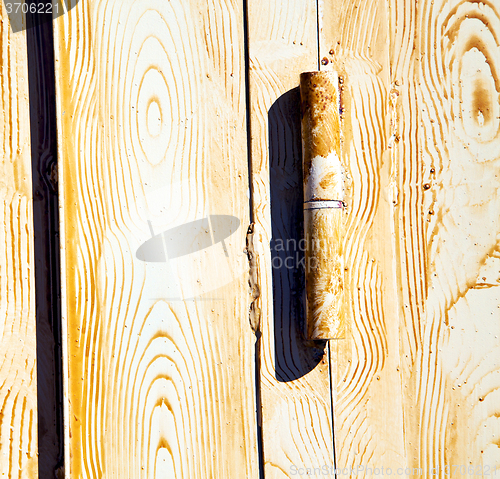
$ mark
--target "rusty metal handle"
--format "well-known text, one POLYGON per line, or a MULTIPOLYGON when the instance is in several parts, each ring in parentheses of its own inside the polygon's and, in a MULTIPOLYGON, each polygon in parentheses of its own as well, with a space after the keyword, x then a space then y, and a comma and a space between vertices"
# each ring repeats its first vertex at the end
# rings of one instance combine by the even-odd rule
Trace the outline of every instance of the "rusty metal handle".
POLYGON ((338 75, 331 71, 301 73, 300 86, 301 99, 304 193, 304 228, 306 247, 305 256, 306 278, 306 338, 314 340, 336 339, 343 338, 346 332, 344 305, 343 225, 344 209, 344 187, 340 148, 341 139, 338 85, 338 75))

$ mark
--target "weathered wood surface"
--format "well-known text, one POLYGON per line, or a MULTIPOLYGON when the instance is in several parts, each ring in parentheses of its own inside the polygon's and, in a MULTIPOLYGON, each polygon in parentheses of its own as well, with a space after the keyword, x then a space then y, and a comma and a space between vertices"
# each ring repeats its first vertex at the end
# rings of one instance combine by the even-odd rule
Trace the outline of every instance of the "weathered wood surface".
POLYGON ((391 140, 389 99, 388 6, 384 0, 374 2, 352 1, 339 1, 325 4, 322 18, 320 55, 323 67, 337 70, 341 78, 341 98, 343 138, 342 152, 348 178, 346 185, 346 198, 348 221, 344 248, 345 278, 345 296, 348 303, 350 330, 349 339, 332 341, 332 360, 336 462, 338 468, 370 464, 377 466, 397 467, 405 465, 402 419, 398 308, 394 272, 391 188, 394 173, 391 168, 391 140))
POLYGON ((322 344, 304 343, 304 272, 302 264, 304 249, 299 243, 303 233, 303 205, 299 78, 300 72, 318 69, 316 2, 300 0, 268 2, 249 0, 248 5, 248 33, 250 65, 249 75, 250 99, 251 170, 254 231, 253 239, 256 265, 253 281, 257 284, 260 295, 254 300, 253 311, 256 325, 260 322, 261 343, 260 348, 263 458, 265 478, 294 477, 300 468, 309 468, 316 464, 333 465, 333 447, 328 367, 328 360, 322 344))
POLYGON ((37 417, 36 340, 32 205, 28 74, 25 32, 12 33, 6 11, 2 2, 0 6, 1 17, 0 36, 1 60, 1 88, 0 129, 2 137, 0 167, 0 346, 2 354, 0 365, 0 474, 6 478, 37 478, 37 417))
MULTIPOLYGON (((248 214, 242 5, 228 2, 83 1, 56 23, 64 238, 64 298, 67 351, 67 477, 258 477, 255 395, 260 400, 264 477, 290 477, 300 467, 311 468, 334 464, 330 395, 334 395, 336 467, 423 468, 437 468, 443 476, 446 465, 500 468, 498 443, 499 321, 498 173, 500 14, 496 3, 432 0, 327 1, 316 3, 300 0, 270 2, 248 1, 248 32, 250 108, 250 165, 254 230, 250 238, 252 302, 250 322, 261 338, 256 349, 247 311, 247 266, 243 251, 248 214), (347 339, 331 342, 331 391, 326 351, 303 341, 302 196, 298 79, 301 72, 318 68, 317 28, 323 67, 338 70, 342 83, 343 161, 347 171, 346 200, 349 219, 344 247, 346 302, 351 327, 347 339), (235 215, 243 225, 226 242, 228 258, 220 245, 164 265, 141 262, 135 252, 151 235, 211 214, 235 215), (261 367, 255 386, 254 353, 261 367)), ((451 477, 460 477, 460 470, 449 470, 451 477)))
MULTIPOLYGON (((381 467, 409 467, 414 478, 413 468, 432 469, 443 477, 447 465, 473 466, 475 474, 488 476, 500 463, 498 444, 498 386, 500 305, 498 235, 500 228, 498 196, 499 80, 498 76, 500 19, 498 5, 490 2, 434 1, 395 1, 385 2, 336 2, 324 7, 321 56, 333 60, 334 66, 345 73, 343 99, 345 135, 345 153, 352 175, 352 238, 348 244, 354 318, 350 342, 337 342, 337 352, 333 356, 335 407, 335 436, 338 467, 366 464, 381 467)), ((463 477, 463 471, 449 467, 450 477, 463 477)))
MULTIPOLYGON (((417 5, 410 1, 391 3, 391 60, 393 73, 395 134, 401 139, 394 150, 394 164, 398 171, 397 181, 398 199, 396 209, 397 262, 403 266, 401 276, 401 309, 404 320, 401 337, 403 381, 409 400, 404 402, 409 462, 427 468, 455 464, 473 465, 475 473, 500 466, 500 451, 498 444, 500 333, 499 243, 500 221, 499 173, 500 115, 500 5, 496 2, 435 1, 425 0, 417 5)), ((452 477, 459 477, 459 471, 452 471, 452 477)))
MULTIPOLYGON (((258 477, 254 367, 254 335, 248 319, 248 262, 244 252, 249 210, 245 116, 243 10, 240 2, 191 0, 83 1, 56 22, 55 26, 62 212, 63 316, 66 329, 67 459, 66 478, 212 478, 258 477), (164 262, 141 261, 136 250, 153 236, 184 223, 218 214, 235 216, 242 224, 225 242, 227 257, 221 244, 164 262)), ((177 239, 175 246, 181 248, 201 239, 205 230, 177 239)))

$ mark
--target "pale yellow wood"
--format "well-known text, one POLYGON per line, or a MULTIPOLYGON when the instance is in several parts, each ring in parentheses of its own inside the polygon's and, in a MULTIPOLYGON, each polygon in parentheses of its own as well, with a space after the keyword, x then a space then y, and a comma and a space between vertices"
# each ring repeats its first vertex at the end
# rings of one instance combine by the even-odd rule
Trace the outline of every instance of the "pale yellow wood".
MULTIPOLYGON (((129 0, 83 1, 55 22, 57 94, 62 218, 63 322, 65 329, 67 478, 258 478, 255 390, 254 335, 248 320, 248 261, 244 251, 249 212, 245 115, 243 10, 241 2, 193 0, 129 0), (210 215, 234 215, 242 224, 225 242, 227 257, 221 243, 165 263, 143 262, 136 250, 155 234, 210 215)), ((181 247, 194 239, 186 235, 175 245, 181 247)))
MULTIPOLYGON (((406 466, 400 367, 400 355, 404 353, 399 346, 400 323, 396 289, 395 272, 400 268, 395 262, 393 224, 393 185, 396 172, 391 167, 391 148, 394 144, 390 121, 389 14, 387 1, 338 0, 324 3, 321 30, 321 49, 322 67, 337 70, 341 78, 341 98, 343 139, 342 150, 343 161, 347 169, 346 197, 348 220, 344 250, 346 307, 350 332, 348 340, 331 341, 334 403, 334 418, 336 462, 338 468, 365 466, 398 468, 406 466)), ((361 476, 368 477, 367 473, 359 470, 361 476)))
MULTIPOLYGON (((405 428, 409 464, 426 468, 457 464, 467 466, 467 476, 492 474, 495 467, 500 469, 500 451, 498 447, 498 417, 500 413, 500 292, 499 283, 500 259, 498 239, 500 230, 499 164, 500 126, 499 96, 500 92, 500 5, 496 2, 434 1, 426 0, 418 3, 411 1, 391 1, 391 50, 394 133, 399 140, 394 149, 394 163, 397 173, 396 237, 401 283, 401 338, 403 383, 405 387, 405 428)), ((464 477, 462 471, 451 468, 450 477, 464 477)))
POLYGON ((1 354, 0 371, 0 473, 3 478, 37 478, 37 410, 35 294, 33 239, 32 196, 28 75, 25 31, 13 34, 3 2, 0 7, 2 23, 0 27, 1 71, 0 129, 1 135, 0 184, 0 348, 1 354))
POLYGON ((365 465, 407 469, 408 476, 489 477, 500 464, 498 444, 499 337, 500 311, 498 234, 500 230, 498 186, 499 103, 500 11, 496 3, 486 2, 396 0, 388 2, 332 2, 324 6, 322 57, 328 58, 328 65, 344 70, 345 157, 352 173, 352 232, 350 261, 354 318, 351 343, 338 342, 332 361, 335 371, 335 436, 338 467, 365 465))
POLYGON ((304 273, 299 264, 305 248, 299 244, 302 233, 302 174, 299 78, 301 72, 317 69, 317 15, 315 2, 300 0, 267 1, 249 0, 248 5, 250 70, 251 158, 252 196, 255 227, 253 239, 256 266, 254 278, 260 294, 254 301, 254 318, 260 319, 261 342, 260 346, 262 425, 264 470, 266 479, 292 477, 318 466, 333 467, 333 449, 328 368, 328 360, 322 344, 306 343, 303 338, 304 310, 301 299, 304 289, 304 273))

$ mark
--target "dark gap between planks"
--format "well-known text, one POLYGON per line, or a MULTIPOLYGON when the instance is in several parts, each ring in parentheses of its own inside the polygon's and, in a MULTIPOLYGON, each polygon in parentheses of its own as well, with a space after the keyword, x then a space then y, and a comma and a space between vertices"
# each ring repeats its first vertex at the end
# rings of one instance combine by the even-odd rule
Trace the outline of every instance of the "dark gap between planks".
POLYGON ((59 217, 57 162, 56 106, 52 15, 48 14, 26 14, 27 27, 26 31, 29 89, 33 203, 36 313, 37 385, 38 419, 38 473, 40 478, 53 478, 60 474, 64 459, 63 386, 62 352, 59 217))

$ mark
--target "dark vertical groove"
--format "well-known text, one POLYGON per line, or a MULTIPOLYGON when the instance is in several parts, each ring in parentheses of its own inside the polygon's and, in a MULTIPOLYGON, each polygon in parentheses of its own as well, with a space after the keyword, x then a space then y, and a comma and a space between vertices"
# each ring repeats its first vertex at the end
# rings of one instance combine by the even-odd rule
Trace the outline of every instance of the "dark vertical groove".
POLYGON ((249 189, 249 209, 250 223, 254 223, 254 217, 253 186, 252 151, 251 141, 252 139, 251 128, 251 103, 250 80, 250 57, 249 46, 250 40, 249 35, 248 4, 248 0, 243 0, 243 9, 244 17, 243 21, 244 31, 244 63, 246 107, 246 118, 247 140, 247 159, 248 167, 249 189))
MULTIPOLYGON (((247 140, 247 156, 249 191, 249 215, 250 223, 253 224, 254 220, 253 181, 252 156, 251 113, 250 71, 250 54, 249 21, 248 0, 243 0, 243 18, 244 40, 244 70, 245 92, 246 118, 247 140)), ((264 457, 262 425, 261 379, 261 333, 260 329, 256 333, 256 338, 254 354, 255 362, 255 396, 257 431, 257 440, 259 467, 259 479, 265 479, 264 462, 264 457)))
POLYGON ((337 478, 337 467, 336 458, 335 437, 335 433, 334 424, 335 426, 334 411, 333 388, 334 387, 333 380, 332 368, 331 349, 331 340, 327 342, 328 348, 328 355, 329 377, 330 396, 331 412, 331 419, 333 450, 333 461, 334 469, 335 473, 334 474, 335 478, 337 478))
MULTIPOLYGON (((337 478, 338 476, 337 472, 335 436, 335 419, 334 415, 335 411, 334 405, 333 390, 334 385, 333 382, 332 366, 331 349, 331 340, 327 341, 328 362, 329 382, 330 394, 331 416, 332 443, 333 453, 334 477, 337 478)), ((320 28, 321 24, 320 11, 319 5, 321 0, 316 0, 317 26, 317 46, 318 66, 318 70, 321 70, 321 33, 320 28)))
POLYGON ((27 14, 27 45, 30 115, 33 200, 36 308, 37 383, 38 405, 38 472, 40 478, 54 478, 62 465, 64 457, 63 436, 63 389, 60 280, 59 233, 59 205, 58 201, 56 111, 54 57, 52 19, 49 14, 27 14))
POLYGON ((256 408, 257 430, 257 440, 259 464, 259 479, 265 479, 264 460, 263 440, 262 427, 262 415, 261 392, 261 340, 262 336, 260 331, 256 331, 255 354, 255 373, 256 395, 256 408))

